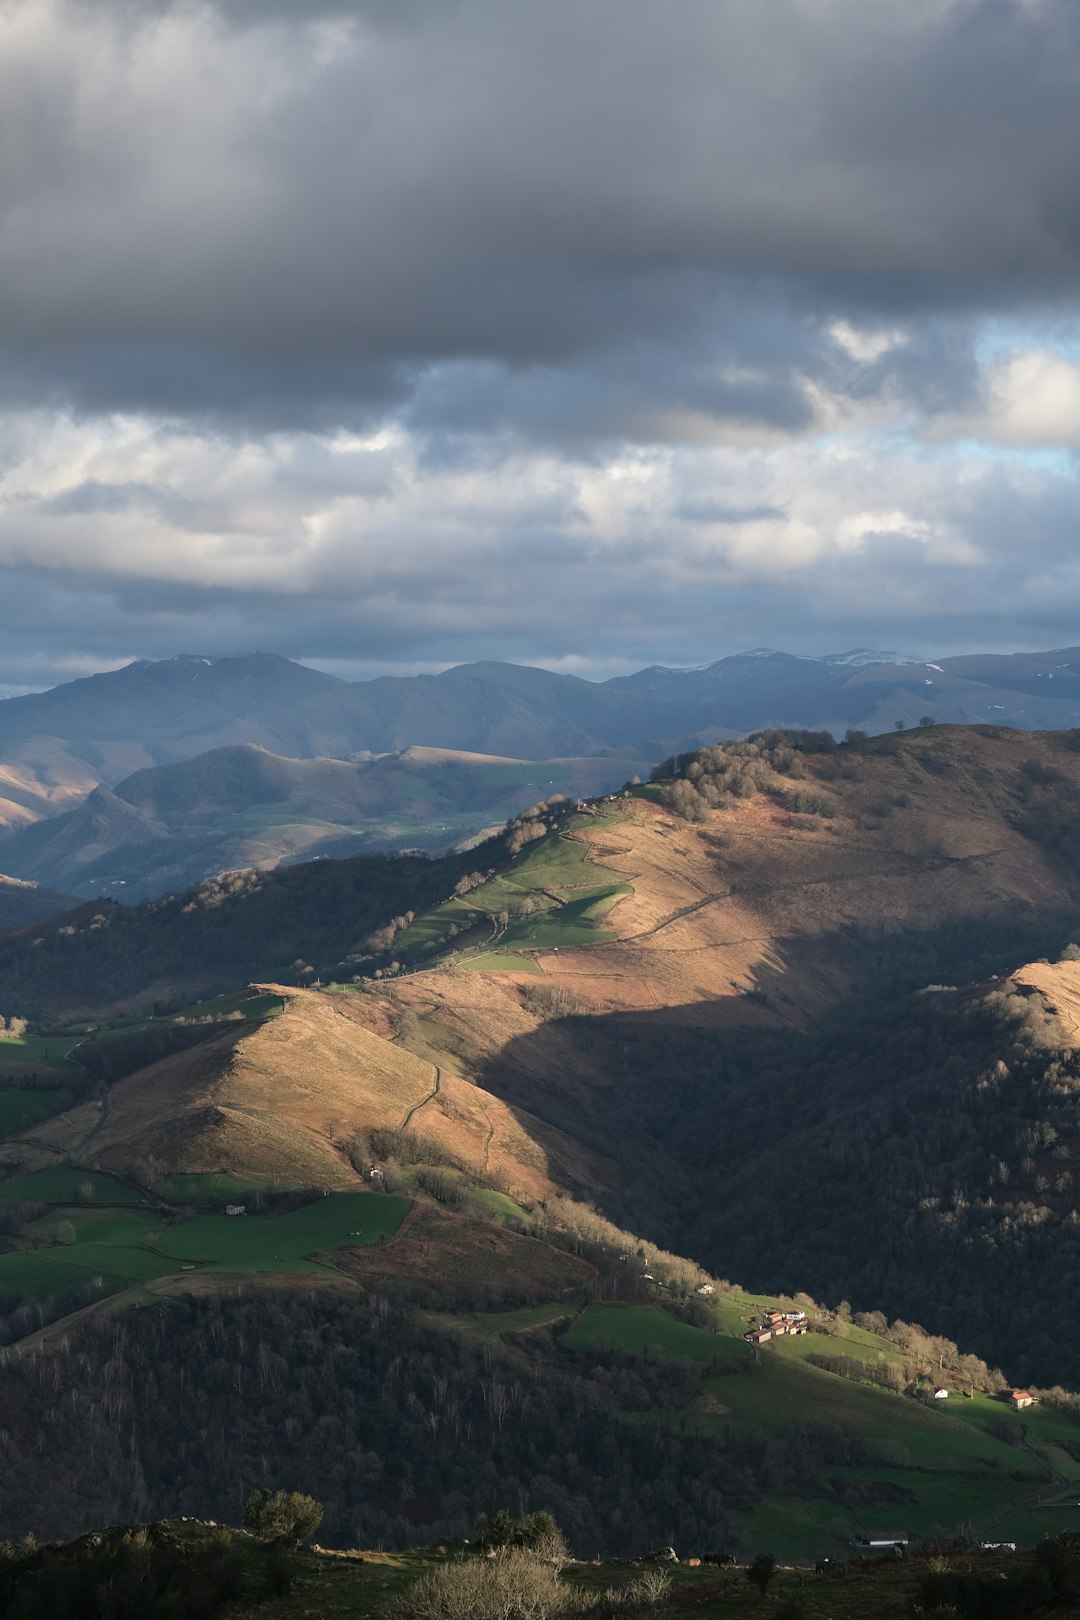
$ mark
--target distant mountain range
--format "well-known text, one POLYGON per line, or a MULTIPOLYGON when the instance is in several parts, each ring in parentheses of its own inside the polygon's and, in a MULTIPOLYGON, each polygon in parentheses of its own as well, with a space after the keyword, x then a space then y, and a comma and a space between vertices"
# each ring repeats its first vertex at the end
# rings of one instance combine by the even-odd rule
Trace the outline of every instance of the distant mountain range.
POLYGON ((114 788, 101 784, 68 812, 14 830, 0 848, 0 858, 23 878, 65 884, 83 898, 108 893, 132 901, 184 887, 226 870, 401 848, 441 850, 506 821, 521 809, 559 794, 575 799, 604 793, 639 771, 642 761, 608 756, 540 761, 515 760, 429 748, 414 748, 362 761, 286 759, 249 743, 209 750, 188 760, 138 771, 114 788))
POLYGON ((762 648, 689 669, 655 666, 601 683, 511 664, 479 663, 430 674, 350 683, 260 651, 212 659, 189 655, 147 662, 0 702, 0 824, 9 834, 0 847, 0 870, 94 895, 110 884, 131 885, 143 894, 238 864, 271 865, 312 852, 447 843, 527 805, 537 794, 533 777, 578 792, 602 792, 670 753, 782 725, 879 733, 920 720, 990 723, 1027 730, 1080 726, 1080 647, 1027 654, 979 654, 924 662, 866 648, 814 659, 762 648), (350 774, 332 764, 361 765, 419 748, 474 756, 470 763, 412 756, 399 765, 350 774), (544 763, 596 760, 585 774, 544 763), (288 761, 323 761, 318 772, 289 771, 288 761), (47 833, 32 828, 57 816, 65 820, 47 833), (491 777, 517 763, 518 780, 491 777), (202 757, 193 773, 175 768, 202 757))

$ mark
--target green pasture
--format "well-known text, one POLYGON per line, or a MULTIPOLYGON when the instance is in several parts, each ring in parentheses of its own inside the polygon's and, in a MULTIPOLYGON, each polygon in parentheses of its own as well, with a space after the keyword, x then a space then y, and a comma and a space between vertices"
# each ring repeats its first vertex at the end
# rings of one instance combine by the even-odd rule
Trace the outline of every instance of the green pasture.
POLYGON ((430 1319, 440 1327, 453 1326, 475 1337, 490 1339, 545 1326, 571 1315, 574 1308, 561 1304, 548 1304, 520 1308, 507 1311, 454 1315, 444 1313, 432 1314, 430 1319))
POLYGON ((785 1559, 809 1561, 825 1556, 840 1560, 848 1557, 856 1530, 850 1515, 842 1504, 830 1499, 818 1497, 790 1497, 765 1500, 750 1511, 732 1513, 732 1521, 742 1546, 752 1554, 761 1551, 779 1552, 785 1559))
POLYGON ((1050 1506, 1044 1508, 1036 1507, 1007 1514, 996 1520, 983 1538, 988 1541, 1015 1541, 1019 1546, 1036 1544, 1047 1537, 1056 1537, 1068 1532, 1080 1532, 1080 1503, 1072 1507, 1050 1506))
POLYGON ((536 963, 530 957, 495 953, 487 953, 479 956, 463 957, 457 965, 471 971, 491 972, 504 971, 535 973, 540 971, 536 963))
POLYGON ((45 1089, 5 1086, 0 1088, 0 1136, 16 1134, 56 1114, 60 1109, 58 1088, 45 1089))
POLYGON ((633 892, 627 885, 610 884, 591 889, 567 899, 564 903, 525 917, 512 918, 499 944, 533 950, 568 948, 573 946, 604 943, 616 938, 613 932, 597 925, 619 899, 633 892))
POLYGON ((143 1282, 179 1269, 175 1264, 144 1248, 102 1243, 85 1243, 0 1254, 0 1291, 31 1299, 42 1299, 67 1293, 100 1277, 104 1292, 115 1292, 135 1282, 143 1282))
MULTIPOLYGON (((892 1485, 912 1493, 915 1502, 852 1507, 851 1515, 861 1533, 902 1529, 917 1537, 931 1538, 967 1524, 977 1526, 1014 1507, 1027 1494, 1036 1496, 1040 1487, 1034 1479, 1029 1484, 1006 1477, 980 1476, 891 1469, 871 1464, 828 1469, 829 1482, 858 1481, 892 1485)), ((986 1539, 998 1539, 988 1530, 986 1539)))
POLYGON ((27 1203, 62 1204, 66 1203, 139 1204, 146 1202, 143 1193, 105 1172, 82 1169, 69 1165, 56 1165, 0 1182, 0 1203, 27 1203), (91 1188, 91 1196, 84 1200, 80 1193, 81 1188, 91 1188))
MULTIPOLYGON (((499 944, 520 945, 529 949, 548 949, 601 942, 611 936, 598 928, 597 924, 620 896, 633 892, 627 885, 614 880, 611 871, 591 860, 588 845, 553 832, 520 851, 505 870, 465 896, 453 898, 421 916, 399 938, 397 949, 411 961, 429 944, 449 944, 449 930, 455 924, 460 930, 507 912, 511 921, 499 944), (517 915, 526 898, 538 903, 539 909, 526 916, 517 915)), ((567 831, 594 823, 597 818, 578 816, 564 824, 567 831)))
POLYGON ((180 1173, 168 1176, 161 1187, 165 1197, 178 1203, 198 1206, 243 1201, 246 1194, 267 1189, 269 1184, 265 1179, 239 1176, 229 1172, 210 1172, 206 1173, 180 1173))
POLYGON ((279 1014, 282 1010, 282 1001, 280 997, 267 994, 256 994, 249 990, 224 994, 192 1004, 170 1017, 190 1019, 224 1019, 237 1012, 241 1013, 246 1020, 257 1021, 279 1014))
POLYGON ((138 1209, 95 1209, 80 1206, 55 1208, 31 1224, 29 1230, 39 1237, 47 1238, 67 1225, 75 1229, 75 1244, 65 1245, 69 1257, 79 1261, 79 1251, 86 1244, 103 1244, 139 1247, 162 1229, 165 1219, 163 1213, 138 1209))
POLYGON ((68 1057, 77 1042, 72 1036, 53 1035, 49 1036, 33 1035, 14 1037, 6 1035, 0 1038, 0 1073, 24 1074, 28 1071, 53 1071, 60 1077, 79 1075, 82 1071, 77 1061, 68 1057))
POLYGON ((276 1216, 200 1215, 166 1231, 157 1244, 163 1253, 180 1260, 204 1263, 211 1271, 315 1271, 323 1269, 308 1257, 340 1247, 363 1247, 395 1234, 411 1206, 407 1198, 375 1193, 343 1193, 328 1196, 287 1214, 276 1216))
POLYGON ((979 1393, 972 1398, 951 1398, 949 1402, 950 1415, 986 1431, 991 1423, 1005 1423, 1018 1444, 1023 1436, 1026 1444, 1042 1453, 1056 1473, 1075 1484, 1080 1495, 1080 1423, 1040 1403, 1020 1413, 1013 1411, 1006 1400, 979 1393))
POLYGON ((490 1215, 500 1220, 528 1224, 532 1218, 523 1207, 507 1195, 490 1189, 474 1189, 470 1195, 472 1202, 490 1215))
POLYGON ((560 1343, 570 1351, 619 1351, 637 1354, 739 1365, 748 1359, 750 1352, 741 1341, 692 1326, 660 1307, 611 1305, 588 1307, 561 1337, 560 1343))
MULTIPOLYGON (((898 1346, 885 1338, 849 1323, 831 1321, 827 1333, 812 1331, 802 1336, 786 1336, 767 1345, 768 1350, 803 1359, 813 1355, 842 1355, 871 1364, 881 1359, 902 1363, 907 1359, 898 1346)), ((714 1306, 718 1322, 725 1331, 741 1336, 767 1311, 775 1309, 788 1310, 800 1308, 797 1302, 784 1295, 754 1295, 734 1291, 721 1297, 714 1306)))
POLYGON ((980 1470, 986 1468, 1021 1469, 1035 1477, 1037 1465, 976 1427, 899 1394, 852 1381, 773 1352, 772 1345, 761 1347, 757 1371, 744 1378, 709 1380, 708 1389, 729 1411, 729 1415, 708 1420, 717 1426, 748 1422, 767 1431, 816 1422, 836 1423, 857 1430, 878 1453, 882 1462, 895 1466, 951 1471, 980 1470))

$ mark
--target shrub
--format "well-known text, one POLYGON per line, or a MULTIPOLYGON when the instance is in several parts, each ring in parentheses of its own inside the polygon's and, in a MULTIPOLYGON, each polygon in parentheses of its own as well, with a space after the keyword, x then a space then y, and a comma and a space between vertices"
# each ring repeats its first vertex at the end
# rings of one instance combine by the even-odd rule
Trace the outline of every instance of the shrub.
POLYGON ((537 1017, 545 1021, 573 1016, 582 1011, 582 1005, 576 996, 565 986, 557 984, 526 986, 522 993, 522 998, 527 1009, 537 1017))
POLYGON ((322 1505, 313 1498, 300 1492, 277 1491, 272 1493, 263 1488, 255 1491, 246 1504, 243 1515, 243 1526, 261 1539, 289 1546, 298 1546, 312 1535, 321 1523, 323 1515, 322 1505))

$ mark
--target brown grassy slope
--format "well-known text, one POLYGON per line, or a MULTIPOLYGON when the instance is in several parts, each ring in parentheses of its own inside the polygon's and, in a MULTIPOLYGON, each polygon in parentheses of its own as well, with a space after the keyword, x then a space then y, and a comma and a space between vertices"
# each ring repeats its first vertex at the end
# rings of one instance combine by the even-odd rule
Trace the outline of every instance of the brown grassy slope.
POLYGON ((759 1024, 804 1024, 845 994, 853 982, 838 943, 852 927, 916 930, 1007 913, 1051 913, 1080 908, 1080 886, 1047 848, 1020 829, 1037 810, 1066 815, 1080 796, 1080 756, 1070 744, 1077 734, 1030 734, 978 728, 943 727, 800 760, 808 775, 788 786, 827 794, 837 813, 830 819, 793 813, 766 795, 740 800, 694 825, 653 801, 625 800, 617 823, 587 823, 575 835, 591 843, 593 859, 634 888, 604 920, 616 941, 533 954, 534 973, 480 973, 454 963, 398 982, 389 1007, 368 996, 371 1020, 396 1019, 407 1042, 450 1053, 466 1073, 481 1074, 513 1040, 524 1098, 551 1088, 569 1091, 605 1083, 604 1076, 555 1024, 542 1027, 527 1005, 529 988, 545 981, 570 988, 586 1013, 630 1013, 720 1029, 759 1024))
POLYGON ((505 1286, 508 1278, 538 1299, 550 1299, 569 1289, 579 1288, 596 1275, 594 1268, 583 1260, 540 1241, 469 1216, 452 1214, 432 1206, 419 1205, 397 1235, 383 1244, 334 1256, 337 1267, 371 1287, 389 1280, 419 1281, 434 1289, 453 1289, 464 1283, 489 1285, 496 1290, 505 1286))
POLYGON ((1056 963, 1043 962, 1027 964, 1009 976, 999 987, 1007 991, 1014 988, 1020 992, 1035 992, 1041 999, 1049 1016, 1055 1020, 1060 1033, 1062 1046, 1080 1047, 1080 961, 1061 961, 1056 963))
POLYGON ((609 1183, 615 1172, 564 1136, 455 1076, 437 1072, 432 1064, 368 1030, 348 1015, 348 1004, 315 993, 269 986, 287 1002, 282 1015, 255 1027, 239 1025, 187 1052, 166 1058, 113 1085, 105 1117, 93 1103, 28 1135, 70 1152, 81 1151, 94 1162, 118 1168, 135 1158, 152 1159, 167 1171, 230 1170, 255 1177, 340 1186, 358 1185, 358 1179, 340 1145, 364 1128, 403 1128, 437 1142, 464 1165, 499 1179, 522 1196, 539 1197, 558 1187, 609 1183))

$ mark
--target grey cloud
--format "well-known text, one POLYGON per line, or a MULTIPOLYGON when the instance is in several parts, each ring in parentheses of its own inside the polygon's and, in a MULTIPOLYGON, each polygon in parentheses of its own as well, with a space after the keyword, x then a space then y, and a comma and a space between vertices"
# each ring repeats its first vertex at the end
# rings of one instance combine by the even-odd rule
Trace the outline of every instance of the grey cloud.
MULTIPOLYGON (((648 1, 468 0, 449 6, 303 8, 246 5, 127 7, 101 0, 67 9, 101 49, 80 50, 78 30, 42 35, 29 73, 23 55, 0 66, 0 147, 20 157, 0 166, 0 327, 14 364, 7 387, 101 409, 140 407, 274 424, 356 418, 422 390, 432 366, 483 361, 507 372, 494 389, 505 409, 546 436, 634 432, 643 388, 633 374, 635 345, 670 352, 672 374, 704 330, 714 351, 736 350, 766 370, 800 319, 814 375, 827 368, 820 319, 839 310, 922 312, 1073 295, 1080 258, 1080 221, 1072 169, 1080 140, 1080 12, 1065 0, 1029 7, 1001 0, 871 9, 855 0, 780 0, 766 8, 681 0, 677 17, 648 1), (337 16, 343 27, 335 44, 319 43, 318 22, 337 16), (563 399, 545 385, 544 368, 562 373, 563 399)), ((800 427, 800 403, 782 369, 739 399, 694 377, 659 391, 683 406, 800 427)), ((439 414, 438 381, 416 410, 439 414)))
MULTIPOLYGON (((88 664, 114 662, 117 655, 168 656, 179 649, 218 654, 257 644, 302 659, 363 663, 374 670, 499 658, 536 662, 583 654, 599 663, 628 656, 637 662, 699 662, 764 641, 811 653, 853 644, 896 645, 929 655, 968 648, 1072 644, 1080 608, 1080 568, 1069 540, 1080 522, 1080 489, 1065 475, 1029 481, 993 468, 975 476, 958 479, 945 472, 921 495, 935 519, 976 547, 978 559, 957 554, 941 537, 905 534, 903 521, 872 527, 865 545, 765 569, 760 554, 697 549, 701 526, 753 535, 790 516, 782 507, 742 506, 705 493, 641 520, 639 530, 606 542, 571 539, 572 514, 558 495, 523 501, 502 520, 482 506, 455 512, 453 523, 388 518, 374 534, 343 533, 303 591, 271 592, 254 577, 243 587, 210 587, 196 577, 162 580, 27 568, 0 570, 10 629, 0 664, 0 684, 22 687, 69 677, 71 654, 88 664)), ((925 511, 912 499, 915 524, 925 511)))

